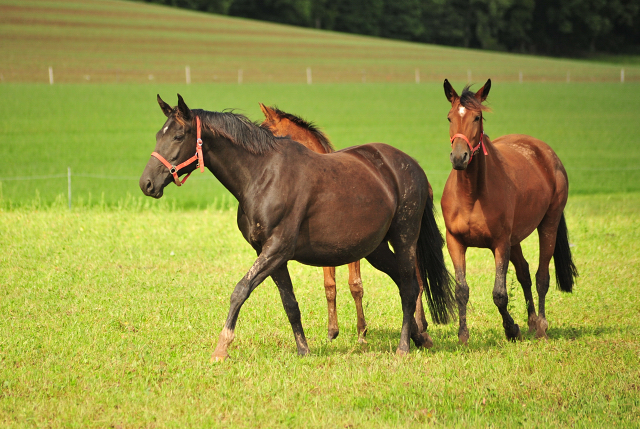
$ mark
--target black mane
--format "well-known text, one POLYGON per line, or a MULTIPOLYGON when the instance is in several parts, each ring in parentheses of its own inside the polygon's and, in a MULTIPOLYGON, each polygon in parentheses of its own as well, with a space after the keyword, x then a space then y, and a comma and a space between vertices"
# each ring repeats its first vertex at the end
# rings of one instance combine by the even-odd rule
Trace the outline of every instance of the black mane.
POLYGON ((276 106, 272 106, 271 109, 276 112, 279 117, 284 118, 289 120, 295 124, 309 131, 315 136, 327 153, 336 151, 327 137, 313 122, 309 122, 295 115, 279 110, 276 106))
POLYGON ((260 155, 268 152, 278 147, 279 138, 275 137, 268 129, 257 124, 252 121, 244 115, 228 112, 212 112, 199 109, 195 109, 191 112, 201 118, 202 124, 212 131, 214 134, 219 135, 228 139, 235 144, 241 147, 250 153, 260 155))

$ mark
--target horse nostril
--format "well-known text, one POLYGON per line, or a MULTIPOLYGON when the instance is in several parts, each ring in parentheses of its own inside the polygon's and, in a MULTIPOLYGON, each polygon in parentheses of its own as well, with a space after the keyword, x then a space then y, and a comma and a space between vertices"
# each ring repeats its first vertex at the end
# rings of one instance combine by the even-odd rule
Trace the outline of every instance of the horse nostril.
POLYGON ((147 191, 151 191, 153 189, 153 185, 151 181, 152 180, 148 180, 146 186, 147 191))
POLYGON ((467 161, 468 155, 468 154, 466 151, 463 155, 462 161, 463 163, 467 161))

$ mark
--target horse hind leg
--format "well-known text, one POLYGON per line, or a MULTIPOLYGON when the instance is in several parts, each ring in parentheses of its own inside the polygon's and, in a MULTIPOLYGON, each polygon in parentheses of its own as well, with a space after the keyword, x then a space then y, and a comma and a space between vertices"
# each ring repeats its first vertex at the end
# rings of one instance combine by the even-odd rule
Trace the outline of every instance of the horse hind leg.
POLYGON ((360 261, 358 261, 348 264, 349 275, 349 279, 348 281, 352 297, 353 297, 356 308, 357 318, 358 342, 361 343, 366 343, 367 324, 366 323, 362 304, 362 300, 364 291, 360 271, 360 261))
POLYGON ((418 287, 414 268, 415 258, 409 275, 415 279, 415 291, 411 288, 407 288, 407 282, 403 282, 400 267, 397 261, 396 255, 390 250, 386 241, 379 245, 379 247, 366 257, 373 267, 387 274, 394 282, 398 286, 401 298, 403 310, 403 325, 400 343, 397 350, 397 354, 406 354, 409 350, 409 337, 417 347, 432 347, 431 339, 419 332, 415 319, 413 316, 418 293, 418 287), (409 319, 406 318, 407 311, 411 311, 409 319), (410 303, 406 300, 414 300, 410 303))
POLYGON ((531 289, 532 283, 528 264, 523 255, 521 245, 518 244, 511 247, 510 260, 513 263, 518 281, 521 285, 527 306, 529 333, 534 333, 537 328, 537 317, 531 289))
POLYGON ((421 277, 418 273, 419 268, 416 262, 416 268, 417 278, 419 286, 419 292, 418 297, 416 302, 416 306, 415 317, 419 332, 427 335, 428 323, 426 319, 423 303, 422 299, 424 291, 424 286, 423 281, 421 277))
POLYGON ((556 240, 558 222, 546 222, 546 217, 538 228, 540 254, 538 269, 536 273, 536 288, 538 294, 539 306, 538 320, 536 330, 536 337, 546 339, 547 335, 548 323, 546 319, 546 295, 548 291, 550 282, 549 265, 554 252, 556 240))
POLYGON ((327 301, 328 317, 328 340, 330 341, 336 338, 339 334, 339 330, 337 318, 336 301, 336 290, 335 271, 335 267, 323 267, 325 293, 327 301))

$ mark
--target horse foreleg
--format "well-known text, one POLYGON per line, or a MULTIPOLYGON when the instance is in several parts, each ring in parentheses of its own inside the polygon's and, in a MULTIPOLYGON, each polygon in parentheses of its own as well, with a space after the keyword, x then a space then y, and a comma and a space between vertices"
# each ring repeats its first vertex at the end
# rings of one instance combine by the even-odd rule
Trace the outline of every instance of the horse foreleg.
POLYGON ((356 308, 357 318, 358 342, 362 343, 366 343, 367 326, 362 305, 363 291, 364 293, 360 271, 360 261, 358 261, 348 264, 349 275, 349 279, 348 281, 352 297, 353 297, 356 308))
POLYGON ((328 340, 330 341, 336 338, 339 334, 339 330, 337 318, 336 299, 335 267, 323 267, 324 281, 325 293, 327 301, 328 319, 328 340))
POLYGON ((521 339, 521 333, 518 325, 514 323, 513 319, 508 311, 508 295, 506 287, 506 276, 508 268, 510 256, 510 246, 508 244, 502 245, 492 250, 495 257, 496 273, 493 294, 494 303, 497 307, 503 319, 503 325, 507 339, 512 340, 521 339))
POLYGON ((307 355, 309 350, 301 321, 301 316, 297 300, 296 300, 286 262, 272 272, 271 276, 278 288, 284 308, 292 328, 297 347, 298 354, 301 356, 307 355))
POLYGON ((467 247, 462 244, 451 234, 447 231, 446 236, 447 248, 453 263, 456 277, 455 296, 458 308, 459 316, 459 329, 458 336, 460 344, 466 345, 469 338, 469 331, 467 325, 467 306, 469 298, 469 288, 466 281, 466 253, 467 247))
POLYGON ((234 333, 240 309, 251 293, 271 272, 286 260, 283 256, 271 253, 263 250, 263 251, 256 260, 249 271, 235 287, 230 299, 230 307, 227 318, 212 356, 212 361, 220 361, 225 360, 228 356, 228 348, 234 339, 234 333))
POLYGON ((531 289, 532 285, 529 266, 522 253, 521 245, 518 244, 511 247, 510 259, 514 266, 518 281, 521 285, 527 306, 529 332, 532 333, 536 331, 538 317, 537 317, 531 289))

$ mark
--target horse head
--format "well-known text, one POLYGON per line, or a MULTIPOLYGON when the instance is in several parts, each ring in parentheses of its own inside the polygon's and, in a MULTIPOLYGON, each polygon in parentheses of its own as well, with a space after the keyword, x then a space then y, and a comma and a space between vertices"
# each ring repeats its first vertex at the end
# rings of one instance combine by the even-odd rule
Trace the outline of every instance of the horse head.
POLYGON ((469 90, 469 85, 464 88, 461 96, 458 95, 446 78, 444 84, 445 95, 452 105, 447 117, 450 124, 450 139, 452 147, 450 158, 453 168, 457 170, 465 170, 471 161, 472 157, 483 145, 483 121, 482 112, 489 109, 482 104, 488 96, 492 81, 488 79, 484 86, 474 93, 469 90))
POLYGON ((155 150, 145 168, 139 182, 140 187, 144 194, 156 198, 162 197, 164 188, 173 181, 179 186, 185 181, 186 177, 181 181, 177 180, 180 174, 189 173, 198 166, 193 162, 198 160, 203 171, 202 160, 201 141, 199 141, 197 119, 178 93, 178 105, 173 109, 157 95, 157 100, 167 119, 162 128, 157 132, 155 150))

